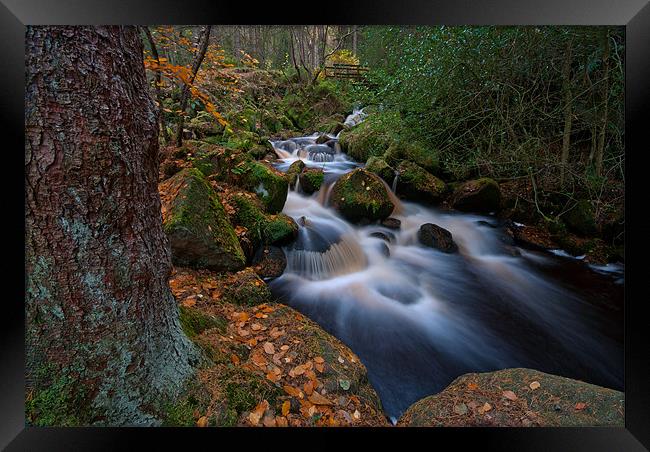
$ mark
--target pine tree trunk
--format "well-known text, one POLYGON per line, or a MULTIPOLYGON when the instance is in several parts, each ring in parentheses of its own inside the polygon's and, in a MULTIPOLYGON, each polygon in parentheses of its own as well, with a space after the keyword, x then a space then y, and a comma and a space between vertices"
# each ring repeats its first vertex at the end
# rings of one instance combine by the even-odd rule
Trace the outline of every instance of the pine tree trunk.
MULTIPOLYGON (((25 160, 26 194, 26 371, 29 398, 38 401, 41 393, 56 397, 56 414, 47 421, 54 424, 95 424, 104 425, 157 424, 156 406, 178 393, 198 362, 199 353, 180 329, 176 304, 167 283, 171 268, 169 245, 162 229, 161 204, 157 189, 158 169, 157 109, 148 92, 143 63, 143 48, 136 27, 88 27, 28 26, 26 34, 26 149, 25 160)), ((35 404, 35 416, 50 416, 35 404)))
MULTIPOLYGON (((156 94, 159 110, 159 120, 160 128, 165 142, 167 145, 170 141, 169 134, 160 113, 163 107, 163 100, 162 96, 161 87, 162 80, 160 71, 155 71, 155 82, 156 86, 155 88, 156 94)), ((160 66, 160 60, 155 41, 148 27, 144 26, 143 28, 150 45, 151 51, 153 57, 157 62, 160 66)))
POLYGON ((356 57, 357 53, 357 25, 354 25, 353 28, 352 52, 356 57))

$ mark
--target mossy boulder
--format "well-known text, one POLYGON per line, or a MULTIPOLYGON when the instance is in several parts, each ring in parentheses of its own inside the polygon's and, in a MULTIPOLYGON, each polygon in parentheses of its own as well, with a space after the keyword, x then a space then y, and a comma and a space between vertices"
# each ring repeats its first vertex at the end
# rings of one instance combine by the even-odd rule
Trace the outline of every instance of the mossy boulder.
POLYGON ((300 185, 302 192, 307 194, 311 194, 319 190, 324 180, 324 173, 321 169, 313 168, 307 168, 299 175, 300 185))
POLYGON ((200 171, 196 169, 185 169, 161 184, 161 191, 166 193, 163 203, 163 228, 170 241, 173 261, 176 265, 210 269, 218 271, 237 271, 245 266, 245 258, 233 228, 229 222, 222 204, 200 171))
POLYGON ((452 198, 452 205, 456 210, 486 213, 500 210, 501 195, 499 184, 491 178, 481 178, 462 183, 454 192, 452 198))
POLYGON ((249 161, 239 167, 242 171, 235 180, 239 185, 246 189, 254 192, 259 196, 263 203, 267 212, 273 214, 280 212, 283 208, 288 194, 288 184, 283 174, 270 166, 261 162, 249 161))
POLYGON ((297 160, 292 163, 286 171, 284 176, 288 183, 290 188, 294 188, 298 175, 302 172, 306 165, 303 160, 297 160))
POLYGON ((542 427, 615 426, 622 427, 624 423, 624 396, 622 392, 597 386, 580 381, 523 368, 513 368, 494 372, 466 374, 458 378, 440 393, 422 399, 414 404, 403 414, 398 425, 423 427, 436 426, 484 426, 523 427, 538 426, 542 427))
POLYGON ((377 175, 383 179, 386 183, 390 185, 393 181, 396 173, 394 168, 387 164, 387 162, 382 158, 373 156, 369 158, 365 166, 366 170, 377 175))
POLYGON ((595 223, 593 209, 591 203, 587 200, 579 200, 574 207, 564 214, 562 218, 568 229, 578 234, 585 236, 597 233, 597 228, 595 223))
POLYGON ((378 176, 363 169, 359 168, 342 176, 334 185, 331 197, 331 202, 334 208, 340 212, 345 218, 354 223, 359 223, 380 221, 388 217, 394 209, 395 205, 391 200, 384 182, 378 176))
POLYGON ((341 131, 339 138, 339 142, 343 151, 356 160, 360 162, 366 162, 371 156, 382 156, 392 144, 394 140, 390 133, 377 127, 373 127, 373 123, 370 119, 352 128, 341 131))
POLYGON ((399 175, 396 190, 398 196, 413 200, 422 201, 435 204, 441 202, 446 192, 446 184, 441 180, 431 174, 416 164, 405 160, 400 163, 397 169, 399 175))
POLYGON ((247 196, 242 193, 231 197, 229 203, 235 210, 232 220, 235 224, 245 227, 248 231, 248 237, 252 242, 253 250, 263 244, 286 244, 295 239, 298 233, 298 226, 292 218, 284 214, 270 215, 264 213, 256 198, 252 198, 251 195, 247 196))
POLYGON ((409 142, 396 140, 391 143, 384 156, 386 162, 392 165, 398 165, 398 161, 407 160, 414 163, 421 167, 433 175, 439 175, 441 171, 439 160, 436 152, 425 149, 425 147, 416 142, 409 142))

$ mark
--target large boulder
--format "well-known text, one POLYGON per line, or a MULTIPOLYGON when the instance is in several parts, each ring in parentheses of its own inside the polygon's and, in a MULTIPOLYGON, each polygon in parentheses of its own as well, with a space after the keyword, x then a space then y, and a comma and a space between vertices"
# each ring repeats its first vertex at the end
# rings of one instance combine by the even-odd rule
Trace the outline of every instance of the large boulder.
POLYGON ((359 168, 344 175, 335 183, 330 199, 333 207, 341 213, 345 218, 354 223, 372 222, 385 219, 391 214, 395 206, 389 196, 387 188, 379 177, 363 169, 359 168))
POLYGON ((564 214, 562 218, 569 230, 578 234, 585 236, 592 235, 597 232, 592 205, 588 200, 581 200, 576 203, 574 207, 564 214))
POLYGON ((441 202, 446 192, 446 184, 441 180, 434 176, 418 165, 409 161, 403 160, 397 168, 399 174, 396 189, 398 196, 412 200, 421 201, 434 204, 441 202))
POLYGON ((398 426, 454 426, 500 426, 505 427, 610 426, 624 427, 624 396, 622 392, 563 377, 523 368, 513 368, 494 372, 466 374, 458 378, 440 393, 422 399, 409 407, 400 419, 398 426))
POLYGON ((486 213, 497 211, 500 209, 501 196, 499 184, 491 178, 480 178, 463 183, 456 189, 452 197, 452 205, 456 210, 486 213))
POLYGON ((173 261, 176 265, 210 269, 218 271, 235 271, 245 267, 245 258, 233 228, 229 222, 224 209, 217 196, 198 169, 184 169, 160 185, 163 202, 163 228, 170 241, 173 261))
POLYGON ((299 176, 300 183, 300 187, 303 192, 307 194, 311 194, 319 190, 324 180, 324 173, 321 169, 313 168, 308 168, 303 171, 299 176))
POLYGON ((421 226, 418 232, 418 239, 423 245, 440 250, 445 253, 452 253, 457 252, 458 248, 456 243, 453 240, 452 234, 447 230, 437 225, 430 223, 426 223, 421 226))

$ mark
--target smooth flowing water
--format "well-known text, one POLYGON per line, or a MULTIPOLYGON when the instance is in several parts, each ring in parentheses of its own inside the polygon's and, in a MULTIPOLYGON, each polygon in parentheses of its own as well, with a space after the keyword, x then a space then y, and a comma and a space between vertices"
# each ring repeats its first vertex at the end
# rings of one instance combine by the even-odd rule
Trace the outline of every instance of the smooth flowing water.
POLYGON ((323 168, 326 177, 322 190, 310 196, 290 190, 284 209, 300 226, 297 241, 284 249, 288 262, 284 274, 271 282, 271 289, 288 304, 304 313, 349 346, 364 361, 370 382, 380 396, 385 413, 394 421, 414 402, 425 396, 439 392, 461 374, 513 367, 527 367, 617 389, 623 388, 623 269, 619 266, 589 266, 556 250, 555 254, 526 250, 513 245, 494 217, 448 212, 410 202, 401 202, 392 216, 402 221, 399 231, 377 225, 353 226, 327 205, 330 191, 337 178, 360 165, 341 153, 336 136, 329 136, 328 149, 313 147, 319 134, 272 143, 280 159, 276 165, 283 172, 299 158, 309 167, 323 168), (458 254, 448 254, 420 245, 416 233, 423 223, 434 223, 450 231, 459 248, 458 254))

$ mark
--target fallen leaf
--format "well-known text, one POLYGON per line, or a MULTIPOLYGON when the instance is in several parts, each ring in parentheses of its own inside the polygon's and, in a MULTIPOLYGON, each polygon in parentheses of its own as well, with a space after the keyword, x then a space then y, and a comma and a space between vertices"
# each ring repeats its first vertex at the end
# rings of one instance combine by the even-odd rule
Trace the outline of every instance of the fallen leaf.
POLYGON ((288 427, 288 422, 286 418, 287 417, 276 417, 276 423, 277 427, 288 427))
POLYGON ((269 372, 266 374, 266 378, 271 381, 275 383, 280 380, 280 375, 276 374, 272 372, 269 372))
POLYGON ((463 403, 456 405, 453 408, 454 413, 459 414, 457 415, 462 415, 466 414, 468 410, 467 405, 466 405, 463 403))
POLYGON ((310 395, 313 393, 314 385, 312 381, 308 381, 310 382, 305 383, 303 387, 305 394, 309 396, 310 395))
POLYGON ((314 366, 316 370, 320 373, 323 373, 324 371, 324 364, 320 363, 316 363, 314 366))
POLYGON ((587 404, 583 402, 577 402, 575 406, 575 410, 579 411, 584 410, 587 406, 587 404))
POLYGON ((266 415, 268 416, 264 416, 262 422, 265 427, 274 427, 276 426, 276 422, 274 417, 270 415, 266 415))
POLYGON ((230 358, 233 364, 238 365, 240 364, 240 358, 236 355, 232 354, 230 358))
POLYGON ((281 408, 282 416, 287 416, 288 412, 289 414, 291 404, 289 400, 286 400, 282 405, 282 410, 281 408))
POLYGON ((468 383, 467 387, 469 391, 470 390, 473 391, 477 389, 478 389, 478 385, 475 383, 468 383))
POLYGON ((529 386, 531 390, 535 390, 539 388, 541 386, 539 382, 537 381, 532 381, 529 386))
POLYGON ((272 355, 275 353, 275 349, 273 344, 269 342, 265 342, 263 346, 264 351, 268 354, 272 355))
POLYGON ((478 414, 483 414, 491 410, 492 408, 492 407, 489 403, 485 402, 483 406, 479 408, 478 412, 480 413, 478 414))
POLYGON ((319 356, 320 357, 315 357, 314 360, 315 363, 322 363, 320 364, 324 363, 324 358, 323 358, 319 356))
POLYGON ((205 416, 203 416, 198 419, 196 424, 198 428, 199 427, 207 427, 208 425, 208 418, 205 416))
POLYGON ((297 376, 302 375, 305 371, 306 370, 304 365, 298 365, 289 371, 289 375, 293 377, 297 376))
POLYGON ((313 392, 309 397, 309 401, 316 405, 332 405, 332 402, 331 402, 326 398, 317 392, 313 392))
POLYGON ((502 395, 507 399, 513 401, 517 400, 517 396, 516 395, 513 391, 507 390, 505 391, 504 391, 502 395))
POLYGON ((283 388, 286 393, 294 397, 299 397, 297 398, 301 399, 305 396, 304 395, 300 389, 287 385, 284 385, 283 388))
POLYGON ((262 329, 262 325, 258 323, 254 323, 251 325, 251 329, 254 331, 258 331, 262 329))
POLYGON ((346 391, 350 389, 350 381, 348 380, 339 380, 339 385, 342 389, 346 391))

